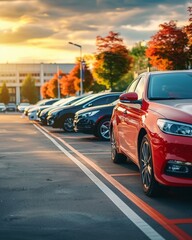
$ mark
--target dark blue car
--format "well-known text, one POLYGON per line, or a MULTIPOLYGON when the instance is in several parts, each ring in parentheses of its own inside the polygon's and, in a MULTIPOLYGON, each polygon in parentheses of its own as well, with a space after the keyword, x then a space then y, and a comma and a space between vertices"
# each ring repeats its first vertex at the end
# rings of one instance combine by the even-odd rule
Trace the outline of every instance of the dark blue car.
POLYGON ((88 96, 82 100, 77 101, 76 103, 70 106, 66 106, 59 110, 49 112, 49 114, 47 118, 47 123, 48 125, 53 127, 54 128, 63 128, 65 132, 70 132, 74 131, 73 124, 74 117, 76 112, 82 109, 88 108, 90 107, 108 104, 113 102, 118 99, 121 93, 122 92, 101 92, 103 93, 92 94, 88 96))
POLYGON ((107 141, 110 140, 110 134, 109 129, 111 116, 114 108, 118 100, 116 100, 116 101, 110 104, 103 105, 94 107, 89 107, 91 108, 81 110, 76 112, 73 123, 75 132, 79 132, 87 134, 92 134, 97 137, 101 140, 107 141))

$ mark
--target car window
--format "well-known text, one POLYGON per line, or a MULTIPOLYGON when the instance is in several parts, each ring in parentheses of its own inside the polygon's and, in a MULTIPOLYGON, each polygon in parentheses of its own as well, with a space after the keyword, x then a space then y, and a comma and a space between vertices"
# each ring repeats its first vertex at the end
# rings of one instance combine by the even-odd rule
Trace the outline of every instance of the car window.
POLYGON ((85 96, 81 99, 75 102, 73 105, 76 106, 86 103, 88 100, 94 98, 96 94, 92 94, 85 96))
POLYGON ((138 95, 138 98, 139 100, 143 98, 144 86, 145 80, 146 78, 144 74, 139 80, 139 81, 136 87, 135 91, 138 95))
POLYGON ((110 95, 108 96, 100 96, 99 98, 95 99, 94 99, 88 103, 84 105, 84 108, 92 106, 94 106, 108 104, 116 100, 117 98, 118 100, 119 95, 110 95))
POLYGON ((127 93, 130 92, 134 92, 136 86, 139 80, 138 78, 134 80, 127 88, 125 92, 127 93))
POLYGON ((56 102, 57 100, 58 102, 58 99, 55 99, 45 102, 45 105, 50 105, 56 102))
POLYGON ((153 75, 150 77, 149 84, 149 90, 148 95, 149 99, 192 99, 192 75, 190 72, 180 73, 174 72, 176 73, 162 74, 164 73, 160 74, 153 75))

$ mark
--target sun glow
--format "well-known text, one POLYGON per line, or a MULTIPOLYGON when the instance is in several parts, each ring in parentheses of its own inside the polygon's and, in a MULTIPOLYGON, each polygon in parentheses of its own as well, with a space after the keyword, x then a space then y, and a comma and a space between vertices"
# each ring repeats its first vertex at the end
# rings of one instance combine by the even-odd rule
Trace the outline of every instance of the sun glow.
POLYGON ((71 63, 75 62, 75 58, 77 57, 76 52, 72 54, 71 50, 63 52, 59 50, 45 48, 41 48, 30 46, 16 46, 0 45, 0 53, 1 51, 0 58, 0 63, 15 63, 19 62, 26 63, 37 63, 41 62, 48 63, 60 62, 65 63, 71 63))
POLYGON ((29 24, 29 19, 25 18, 21 18, 20 20, 16 22, 12 21, 8 21, 0 19, 0 30, 5 31, 14 31, 20 27, 26 25, 28 22, 29 24))

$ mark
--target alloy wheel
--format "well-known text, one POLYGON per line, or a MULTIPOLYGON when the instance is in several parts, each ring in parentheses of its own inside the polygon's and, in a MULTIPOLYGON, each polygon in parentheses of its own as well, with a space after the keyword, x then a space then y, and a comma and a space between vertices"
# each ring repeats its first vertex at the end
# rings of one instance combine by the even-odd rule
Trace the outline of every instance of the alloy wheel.
POLYGON ((150 187, 152 179, 152 159, 151 152, 149 144, 147 140, 146 140, 142 142, 141 150, 141 154, 140 158, 141 162, 141 174, 142 180, 144 187, 144 188, 148 189, 150 187))
POLYGON ((69 117, 65 118, 63 125, 63 129, 67 132, 73 132, 73 118, 72 117, 69 117))

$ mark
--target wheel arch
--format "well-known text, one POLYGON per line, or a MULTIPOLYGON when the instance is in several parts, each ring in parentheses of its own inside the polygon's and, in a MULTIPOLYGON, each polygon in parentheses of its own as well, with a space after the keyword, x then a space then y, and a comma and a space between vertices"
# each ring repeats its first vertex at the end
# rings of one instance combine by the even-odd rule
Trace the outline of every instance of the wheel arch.
MULTIPOLYGON (((138 140, 137 149, 138 158, 139 160, 139 156, 140 152, 139 154, 141 143, 143 138, 147 133, 147 132, 143 127, 142 130, 141 128, 138 136, 138 140)), ((140 164, 137 165, 140 167, 140 164)))
POLYGON ((62 115, 62 120, 66 119, 68 117, 72 117, 70 116, 74 117, 75 115, 76 114, 69 112, 67 112, 62 115))
MULTIPOLYGON (((97 121, 96 121, 94 129, 94 133, 97 137, 98 136, 101 134, 97 132, 99 132, 99 130, 100 126, 101 128, 101 123, 107 121, 109 121, 109 124, 111 124, 110 123, 111 115, 107 115, 109 114, 101 116, 97 121)), ((109 135, 110 138, 108 139, 109 141, 111 137, 110 129, 110 125, 109 126, 109 135)))
POLYGON ((63 115, 60 121, 61 127, 62 128, 65 130, 65 128, 63 126, 66 119, 72 117, 70 118, 74 119, 75 114, 70 112, 68 112, 64 114, 63 115))
MULTIPOLYGON (((96 129, 99 124, 103 119, 107 119, 107 118, 111 119, 111 115, 104 115, 102 116, 97 120, 95 124, 96 127, 96 129)), ((111 126, 110 124, 110 128, 111 130, 111 126)))

